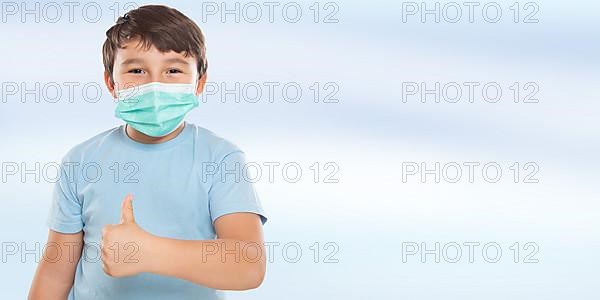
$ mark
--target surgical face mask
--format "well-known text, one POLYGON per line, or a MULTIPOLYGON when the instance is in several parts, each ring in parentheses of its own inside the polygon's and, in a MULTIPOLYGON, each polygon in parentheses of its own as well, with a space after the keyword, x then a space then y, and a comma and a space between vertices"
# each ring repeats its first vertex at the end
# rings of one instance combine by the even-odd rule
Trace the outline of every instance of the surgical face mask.
POLYGON ((118 91, 117 96, 118 102, 115 111, 115 116, 125 121, 128 125, 141 132, 149 136, 158 137, 164 136, 172 132, 182 124, 185 116, 189 111, 198 106, 198 98, 195 94, 196 84, 169 84, 158 82, 153 82, 118 91))

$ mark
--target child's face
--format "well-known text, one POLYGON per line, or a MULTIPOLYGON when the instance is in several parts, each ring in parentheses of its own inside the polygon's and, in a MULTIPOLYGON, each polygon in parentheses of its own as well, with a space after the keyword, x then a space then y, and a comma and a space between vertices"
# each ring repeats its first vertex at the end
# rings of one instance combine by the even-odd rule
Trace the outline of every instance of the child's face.
POLYGON ((198 78, 197 61, 195 57, 187 56, 173 51, 162 53, 153 45, 148 49, 143 49, 136 39, 123 45, 123 49, 118 49, 115 55, 113 74, 114 86, 110 82, 109 74, 105 72, 105 81, 110 92, 115 96, 117 90, 129 88, 151 82, 174 83, 197 83, 196 95, 200 94, 206 80, 206 76, 200 79, 198 78))

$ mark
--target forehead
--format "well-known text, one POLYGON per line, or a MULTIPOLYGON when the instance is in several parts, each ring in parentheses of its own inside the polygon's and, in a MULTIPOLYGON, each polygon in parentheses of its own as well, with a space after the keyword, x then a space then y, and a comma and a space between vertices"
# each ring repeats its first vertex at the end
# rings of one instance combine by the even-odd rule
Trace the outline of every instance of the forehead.
POLYGON ((153 45, 151 43, 149 47, 145 47, 138 39, 125 42, 122 47, 117 49, 115 56, 115 61, 121 61, 127 59, 135 58, 143 60, 164 60, 176 58, 184 60, 191 64, 196 64, 196 59, 191 55, 186 56, 183 52, 179 53, 174 51, 162 52, 153 45))

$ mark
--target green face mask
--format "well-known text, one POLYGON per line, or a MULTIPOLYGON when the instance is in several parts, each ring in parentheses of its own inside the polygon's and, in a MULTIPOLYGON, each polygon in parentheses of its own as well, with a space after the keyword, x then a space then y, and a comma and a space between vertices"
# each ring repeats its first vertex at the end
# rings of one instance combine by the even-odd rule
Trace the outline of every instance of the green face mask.
POLYGON ((157 82, 153 82, 122 90, 117 92, 118 102, 115 111, 115 116, 125 121, 128 125, 141 132, 149 136, 158 137, 164 136, 172 132, 182 123, 185 116, 189 111, 198 106, 198 98, 194 93, 196 86, 195 84, 169 84, 157 82))

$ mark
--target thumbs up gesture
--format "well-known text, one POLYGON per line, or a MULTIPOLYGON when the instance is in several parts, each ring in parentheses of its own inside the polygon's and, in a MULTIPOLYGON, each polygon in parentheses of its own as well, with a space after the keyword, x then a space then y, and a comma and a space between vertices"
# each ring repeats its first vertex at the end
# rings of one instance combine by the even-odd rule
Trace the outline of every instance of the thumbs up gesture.
POLYGON ((109 276, 116 277, 130 276, 144 271, 148 260, 145 256, 145 251, 153 236, 144 230, 136 224, 133 209, 133 195, 127 195, 123 200, 121 208, 121 223, 113 225, 105 225, 102 231, 102 239, 100 244, 103 267, 104 272, 109 276))

